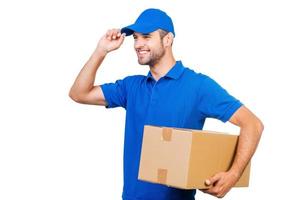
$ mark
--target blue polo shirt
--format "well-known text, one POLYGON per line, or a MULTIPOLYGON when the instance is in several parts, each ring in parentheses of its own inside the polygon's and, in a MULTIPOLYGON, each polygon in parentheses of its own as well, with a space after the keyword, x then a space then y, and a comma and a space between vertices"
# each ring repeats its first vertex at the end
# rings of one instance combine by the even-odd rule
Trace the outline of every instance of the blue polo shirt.
POLYGON ((190 69, 183 66, 182 62, 178 61, 176 63, 165 76, 156 81, 152 76, 150 70, 147 76, 139 75, 129 76, 114 83, 108 83, 101 85, 107 104, 106 108, 123 107, 126 111, 126 123, 125 127, 123 173, 124 175, 123 200, 193 200, 196 190, 183 190, 138 180, 138 173, 144 125, 149 125, 196 129, 202 129, 206 118, 215 118, 224 122, 228 121, 235 111, 243 104, 231 95, 211 78, 201 73, 197 73, 190 69))

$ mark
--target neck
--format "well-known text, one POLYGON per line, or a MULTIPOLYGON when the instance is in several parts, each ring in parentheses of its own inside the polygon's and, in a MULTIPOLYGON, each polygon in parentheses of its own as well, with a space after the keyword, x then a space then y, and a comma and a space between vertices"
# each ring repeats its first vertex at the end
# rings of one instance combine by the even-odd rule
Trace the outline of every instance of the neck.
POLYGON ((154 79, 157 81, 162 77, 166 75, 171 68, 175 65, 176 61, 172 54, 168 56, 163 56, 165 57, 161 58, 159 62, 152 66, 149 66, 150 68, 151 73, 154 79))

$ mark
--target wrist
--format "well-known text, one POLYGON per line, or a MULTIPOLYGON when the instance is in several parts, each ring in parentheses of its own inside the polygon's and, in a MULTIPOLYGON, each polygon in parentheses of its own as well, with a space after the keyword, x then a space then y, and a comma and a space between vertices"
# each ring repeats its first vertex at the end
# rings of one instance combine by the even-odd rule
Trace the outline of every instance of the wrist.
POLYGON ((98 55, 106 56, 107 53, 109 53, 107 50, 99 46, 98 46, 95 51, 98 55))
POLYGON ((233 168, 231 168, 228 172, 238 179, 241 177, 242 173, 241 174, 240 170, 233 168))

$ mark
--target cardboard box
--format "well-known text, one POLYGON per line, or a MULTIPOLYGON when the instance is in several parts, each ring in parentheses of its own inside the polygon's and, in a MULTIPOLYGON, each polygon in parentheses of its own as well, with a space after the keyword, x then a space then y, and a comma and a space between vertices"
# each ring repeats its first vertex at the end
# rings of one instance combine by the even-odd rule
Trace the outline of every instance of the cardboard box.
MULTIPOLYGON (((208 188, 204 183, 206 179, 221 171, 226 171, 230 168, 234 158, 238 137, 239 136, 216 132, 174 128, 151 126, 146 125, 144 128, 143 142, 140 162, 138 179, 155 183, 163 184, 177 188, 188 189, 201 189, 208 188)), ((234 187, 246 187, 249 185, 250 163, 249 163, 240 179, 234 187)))

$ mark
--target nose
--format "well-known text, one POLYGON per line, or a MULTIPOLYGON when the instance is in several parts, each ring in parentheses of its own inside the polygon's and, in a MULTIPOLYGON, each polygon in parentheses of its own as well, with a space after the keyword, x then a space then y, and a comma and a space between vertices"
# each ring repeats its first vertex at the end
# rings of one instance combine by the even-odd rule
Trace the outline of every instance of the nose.
POLYGON ((134 42, 134 46, 137 50, 137 48, 141 48, 141 47, 145 46, 145 43, 143 39, 139 38, 137 38, 137 40, 136 38, 134 42))

